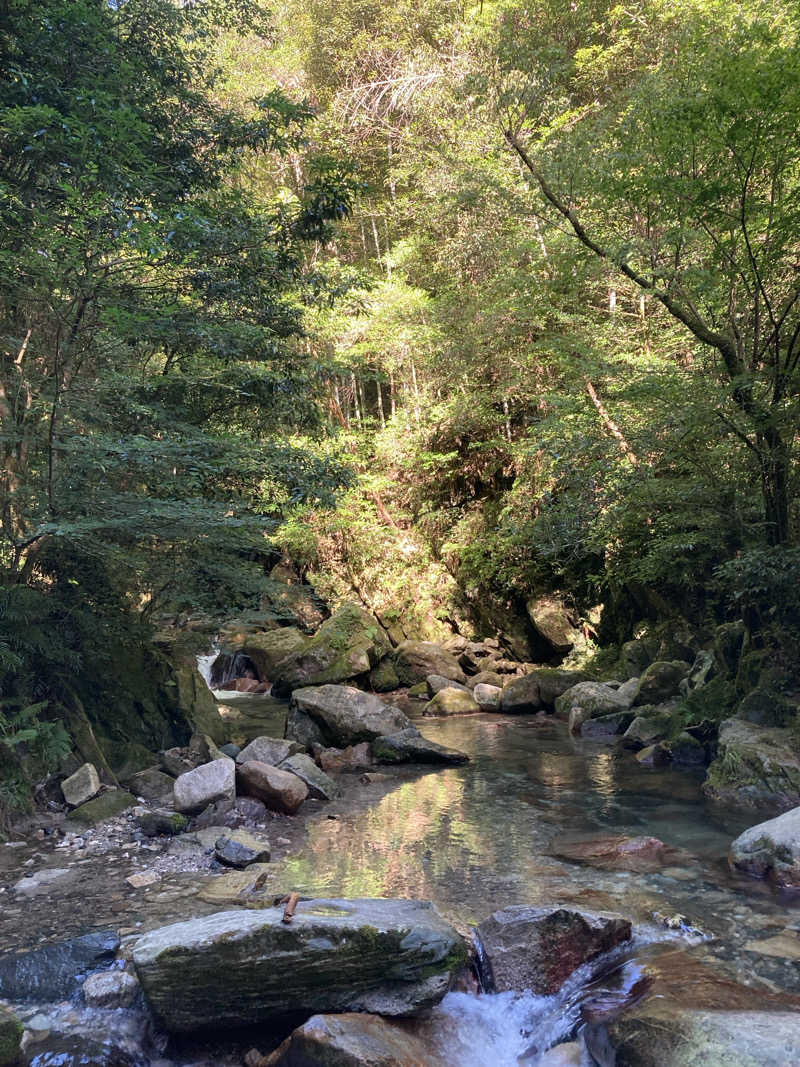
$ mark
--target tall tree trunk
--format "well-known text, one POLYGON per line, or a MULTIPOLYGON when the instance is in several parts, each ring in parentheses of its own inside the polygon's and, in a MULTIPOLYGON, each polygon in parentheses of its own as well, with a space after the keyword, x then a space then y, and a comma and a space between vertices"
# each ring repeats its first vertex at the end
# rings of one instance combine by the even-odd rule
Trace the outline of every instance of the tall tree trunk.
POLYGON ((382 392, 382 386, 380 381, 377 377, 375 380, 376 390, 377 406, 380 424, 382 430, 385 429, 386 422, 385 421, 385 416, 382 392))

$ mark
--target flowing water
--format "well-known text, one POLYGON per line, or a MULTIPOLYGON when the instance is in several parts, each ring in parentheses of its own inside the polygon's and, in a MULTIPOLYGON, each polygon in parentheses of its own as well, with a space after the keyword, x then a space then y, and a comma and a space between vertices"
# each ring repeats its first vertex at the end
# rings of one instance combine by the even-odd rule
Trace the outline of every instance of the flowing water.
MULTIPOLYGON (((548 716, 477 716, 419 721, 426 737, 470 754, 470 764, 422 774, 404 772, 373 788, 375 804, 335 804, 336 818, 319 817, 311 823, 301 853, 277 858, 271 885, 310 896, 402 896, 429 899, 463 931, 496 909, 512 905, 568 905, 621 911, 636 923, 636 944, 616 961, 620 975, 654 955, 699 983, 709 964, 742 985, 800 992, 797 960, 772 952, 776 936, 798 922, 797 902, 761 883, 733 876, 725 860, 730 840, 760 816, 715 806, 702 798, 702 772, 645 769, 625 750, 572 738, 563 724, 548 716), (557 854, 572 841, 608 834, 658 837, 670 850, 657 864, 632 858, 599 866, 562 859, 557 854)), ((207 875, 194 873, 163 879, 150 895, 119 890, 122 855, 86 856, 80 884, 72 897, 57 890, 20 904, 7 892, 0 899, 9 903, 0 918, 0 935, 15 947, 32 946, 55 935, 107 926, 135 930, 209 911, 195 895, 207 875), (58 911, 71 898, 69 914, 58 911)), ((432 1020, 449 1038, 453 1063, 469 1067, 515 1067, 528 1047, 544 1048, 573 1030, 585 983, 589 972, 576 975, 558 997, 449 995, 432 1020)), ((225 709, 233 730, 252 735, 268 719, 275 734, 284 708, 275 701, 250 699, 225 709)), ((223 1058, 204 1061, 194 1049, 192 1063, 229 1062, 223 1058)), ((3 879, 8 885, 9 851, 5 850, 3 879)), ((13 858, 24 863, 28 850, 13 858)))

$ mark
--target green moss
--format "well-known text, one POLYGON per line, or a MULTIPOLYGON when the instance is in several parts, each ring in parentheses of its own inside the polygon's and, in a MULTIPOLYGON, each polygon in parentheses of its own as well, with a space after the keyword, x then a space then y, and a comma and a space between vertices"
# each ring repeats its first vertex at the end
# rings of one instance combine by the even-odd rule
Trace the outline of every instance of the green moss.
POLYGON ((20 1021, 12 1011, 4 1005, 0 1004, 0 1067, 5 1067, 18 1062, 21 1040, 23 1032, 23 1027, 20 1021))

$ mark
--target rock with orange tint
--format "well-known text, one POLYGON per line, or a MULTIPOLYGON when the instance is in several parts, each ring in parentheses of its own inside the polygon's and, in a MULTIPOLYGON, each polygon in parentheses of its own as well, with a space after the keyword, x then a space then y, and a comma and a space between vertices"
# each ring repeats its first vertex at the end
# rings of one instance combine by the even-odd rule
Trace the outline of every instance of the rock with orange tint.
POLYGON ((294 814, 308 797, 308 786, 296 774, 256 761, 250 761, 236 768, 237 783, 241 791, 260 800, 270 809, 288 814, 294 814))

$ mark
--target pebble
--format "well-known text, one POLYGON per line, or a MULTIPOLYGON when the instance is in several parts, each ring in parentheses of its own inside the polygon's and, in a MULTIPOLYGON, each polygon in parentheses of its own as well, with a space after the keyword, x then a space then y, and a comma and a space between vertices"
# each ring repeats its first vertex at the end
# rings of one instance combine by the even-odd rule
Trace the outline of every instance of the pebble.
POLYGON ((143 872, 134 874, 126 878, 126 882, 135 888, 142 888, 153 884, 159 881, 159 876, 153 872, 143 872))

